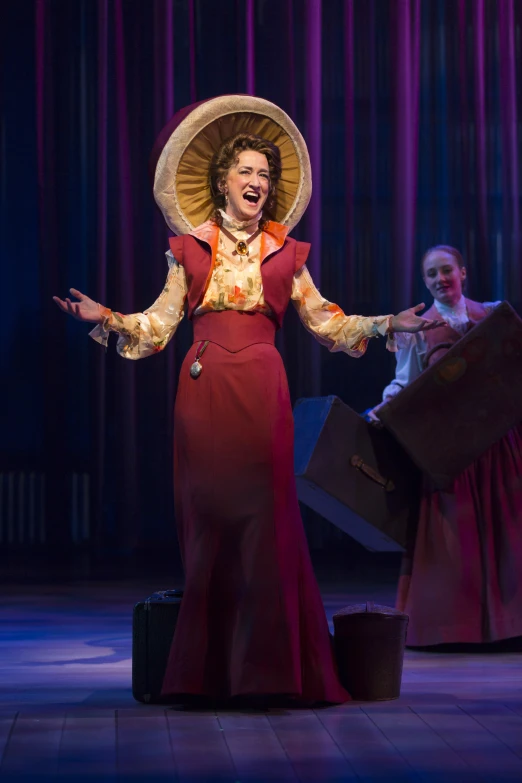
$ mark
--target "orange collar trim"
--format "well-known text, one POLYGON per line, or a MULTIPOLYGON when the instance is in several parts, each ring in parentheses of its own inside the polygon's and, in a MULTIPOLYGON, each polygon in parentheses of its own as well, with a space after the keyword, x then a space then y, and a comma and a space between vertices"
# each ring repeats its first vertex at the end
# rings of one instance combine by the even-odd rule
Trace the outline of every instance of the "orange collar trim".
POLYGON ((278 223, 274 221, 268 221, 264 227, 261 239, 260 260, 262 264, 268 257, 276 252, 283 247, 288 233, 289 233, 289 227, 278 223))
POLYGON ((203 291, 207 290, 215 266, 219 239, 219 228, 215 222, 209 219, 189 233, 197 239, 209 245, 211 252, 211 261, 209 270, 203 291))
MULTIPOLYGON (((261 263, 269 256, 276 252, 283 246, 289 231, 289 227, 278 223, 274 221, 268 221, 263 228, 261 239, 260 259, 261 263)), ((212 262, 211 266, 213 270, 218 245, 219 231, 219 227, 214 221, 210 219, 190 232, 190 235, 209 245, 212 252, 212 262)))

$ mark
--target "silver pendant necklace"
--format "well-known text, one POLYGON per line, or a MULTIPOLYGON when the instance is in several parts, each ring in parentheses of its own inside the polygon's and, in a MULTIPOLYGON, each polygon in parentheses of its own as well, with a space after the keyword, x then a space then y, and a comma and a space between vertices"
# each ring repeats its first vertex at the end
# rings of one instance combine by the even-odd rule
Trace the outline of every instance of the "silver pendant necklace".
POLYGON ((196 351, 195 360, 190 368, 190 375, 193 379, 197 379, 200 375, 203 368, 200 360, 209 343, 209 340, 200 342, 196 351))

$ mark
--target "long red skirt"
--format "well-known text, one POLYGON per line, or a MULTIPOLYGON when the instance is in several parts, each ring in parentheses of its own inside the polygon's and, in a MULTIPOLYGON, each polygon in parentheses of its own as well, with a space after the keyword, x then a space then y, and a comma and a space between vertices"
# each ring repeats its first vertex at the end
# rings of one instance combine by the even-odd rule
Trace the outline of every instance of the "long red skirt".
POLYGON ((233 353, 211 342, 202 357, 203 373, 194 381, 188 372, 197 348, 192 346, 182 366, 175 409, 175 495, 178 532, 186 579, 184 596, 163 685, 164 695, 196 694, 220 699, 243 695, 284 694, 308 701, 344 702, 350 698, 338 680, 324 608, 312 568, 297 501, 293 470, 293 420, 285 372, 279 353, 272 344, 258 343, 233 353))
POLYGON ((410 552, 405 554, 396 607, 410 615, 407 643, 412 646, 434 645, 441 643, 480 643, 500 640, 522 635, 522 424, 493 446, 456 479, 451 492, 434 491, 426 486, 423 493, 418 531, 410 552))

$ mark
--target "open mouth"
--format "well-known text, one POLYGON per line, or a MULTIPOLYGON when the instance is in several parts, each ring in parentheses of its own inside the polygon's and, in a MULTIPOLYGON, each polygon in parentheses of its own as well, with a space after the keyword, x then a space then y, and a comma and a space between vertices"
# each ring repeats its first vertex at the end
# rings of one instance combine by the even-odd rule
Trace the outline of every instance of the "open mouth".
POLYGON ((260 198, 260 194, 253 192, 248 192, 243 195, 244 200, 245 200, 249 203, 255 205, 259 202, 260 198))

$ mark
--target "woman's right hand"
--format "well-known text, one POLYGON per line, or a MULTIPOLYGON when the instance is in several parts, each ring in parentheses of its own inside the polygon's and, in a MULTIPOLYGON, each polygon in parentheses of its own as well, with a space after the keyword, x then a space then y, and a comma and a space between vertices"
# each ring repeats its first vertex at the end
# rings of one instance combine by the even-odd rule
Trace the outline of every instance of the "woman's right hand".
POLYGON ((391 398, 388 398, 367 412, 367 416, 373 424, 382 424, 379 417, 378 413, 380 409, 384 407, 391 398))
POLYGON ((70 288, 70 292, 78 301, 72 301, 68 298, 63 300, 54 295, 53 299, 61 310, 71 315, 78 320, 85 322, 100 323, 110 314, 109 310, 74 288, 70 288))

